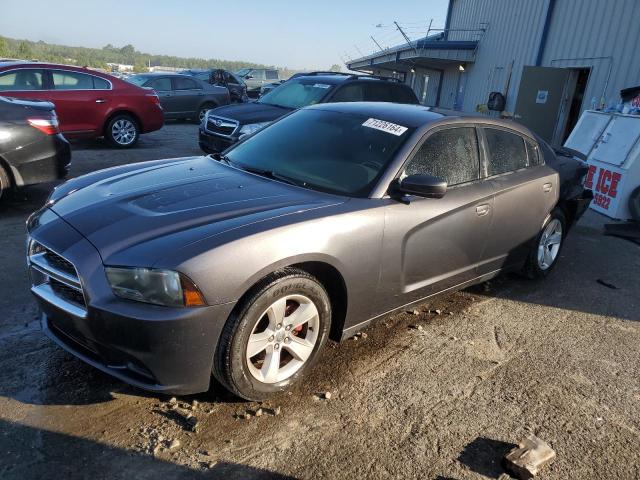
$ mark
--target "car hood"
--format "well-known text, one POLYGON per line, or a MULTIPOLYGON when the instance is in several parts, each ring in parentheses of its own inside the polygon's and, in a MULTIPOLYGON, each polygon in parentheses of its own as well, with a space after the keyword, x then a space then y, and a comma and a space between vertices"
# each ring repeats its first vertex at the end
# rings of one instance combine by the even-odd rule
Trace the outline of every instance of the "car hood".
POLYGON ((344 198, 303 189, 254 175, 220 163, 207 156, 167 161, 125 170, 84 186, 80 180, 79 187, 53 202, 50 208, 90 241, 98 250, 105 264, 148 266, 170 253, 200 239, 280 216, 301 213, 308 210, 344 203, 344 198))
POLYGON ((292 111, 287 108, 264 104, 256 102, 235 104, 224 106, 211 110, 211 115, 218 116, 230 119, 236 120, 242 125, 264 122, 273 121, 292 111))

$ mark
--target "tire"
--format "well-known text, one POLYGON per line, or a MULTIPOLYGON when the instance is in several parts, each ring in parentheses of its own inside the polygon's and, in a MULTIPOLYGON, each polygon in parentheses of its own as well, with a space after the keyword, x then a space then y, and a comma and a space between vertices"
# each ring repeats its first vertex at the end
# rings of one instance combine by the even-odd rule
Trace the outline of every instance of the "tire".
POLYGON ((132 148, 137 142, 140 135, 140 127, 137 121, 131 116, 127 114, 119 114, 110 119, 105 130, 105 137, 110 144, 117 148, 132 148))
POLYGON ((208 103, 203 105, 199 108, 197 116, 193 119, 193 121, 199 124, 203 122, 202 121, 206 112, 211 109, 216 108, 215 104, 208 103))
POLYGON ((550 273, 557 263, 564 241, 567 231, 566 218, 563 212, 559 208, 555 208, 550 214, 546 220, 531 249, 524 268, 524 272, 530 279, 544 278, 550 273))
POLYGON ((628 206, 630 212, 631 218, 637 222, 640 222, 640 185, 634 189, 629 197, 628 206))
POLYGON ((8 174, 2 165, 0 165, 0 202, 5 199, 7 195, 11 188, 11 182, 10 178, 8 174))
POLYGON ((295 269, 286 269, 267 277, 249 292, 246 299, 232 314, 225 325, 215 355, 213 373, 217 380, 237 396, 248 400, 261 401, 285 389, 297 381, 312 368, 327 340, 331 324, 331 308, 329 298, 324 288, 315 278, 303 271, 295 269))

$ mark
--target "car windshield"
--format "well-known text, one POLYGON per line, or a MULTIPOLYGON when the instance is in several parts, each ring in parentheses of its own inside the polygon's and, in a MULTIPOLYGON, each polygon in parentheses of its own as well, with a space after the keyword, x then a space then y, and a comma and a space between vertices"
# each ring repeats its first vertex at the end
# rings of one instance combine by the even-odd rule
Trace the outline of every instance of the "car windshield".
POLYGON ((319 82, 302 82, 298 80, 294 80, 283 83, 279 88, 273 90, 259 99, 259 103, 294 109, 300 108, 318 103, 335 85, 332 85, 319 82))
POLYGON ((324 110, 300 110, 272 124, 229 151, 226 158, 233 166, 287 181, 304 187, 326 192, 356 197, 366 197, 400 148, 410 136, 413 129, 360 115, 324 110))
POLYGON ((126 80, 129 82, 138 86, 142 86, 149 78, 149 77, 142 75, 135 75, 128 77, 126 80))
POLYGON ((248 68, 243 68, 245 69, 241 69, 236 72, 235 72, 237 76, 243 77, 249 73, 252 69, 248 68))

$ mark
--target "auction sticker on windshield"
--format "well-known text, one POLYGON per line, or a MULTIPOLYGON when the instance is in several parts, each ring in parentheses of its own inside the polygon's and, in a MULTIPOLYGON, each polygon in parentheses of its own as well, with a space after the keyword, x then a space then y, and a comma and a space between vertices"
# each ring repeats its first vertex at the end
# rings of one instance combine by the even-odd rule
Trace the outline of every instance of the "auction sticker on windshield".
POLYGON ((363 123, 363 126, 383 131, 397 136, 401 136, 408 129, 406 127, 382 120, 373 118, 369 118, 368 120, 363 123))
POLYGON ((330 85, 326 84, 323 84, 317 83, 312 86, 315 88, 319 88, 326 89, 330 88, 330 85))

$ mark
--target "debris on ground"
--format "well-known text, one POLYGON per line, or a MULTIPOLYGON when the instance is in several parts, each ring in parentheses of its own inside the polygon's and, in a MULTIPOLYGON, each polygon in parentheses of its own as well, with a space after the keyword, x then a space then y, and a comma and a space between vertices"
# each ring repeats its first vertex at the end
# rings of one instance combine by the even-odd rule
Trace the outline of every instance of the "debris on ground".
POLYGON ((510 451, 504 458, 504 465, 507 470, 512 473, 518 478, 522 480, 527 480, 533 478, 541 468, 553 461, 556 455, 554 450, 545 442, 532 434, 528 434, 526 438, 520 442, 518 446, 510 451))
POLYGON ((174 439, 170 441, 167 447, 170 450, 174 450, 180 447, 180 442, 178 439, 174 439))
POLYGON ((423 329, 422 325, 410 325, 409 328, 414 330, 423 331, 423 329))
POLYGON ((436 309, 435 312, 436 315, 439 315, 443 312, 439 309, 436 309))
POLYGON ((332 395, 331 396, 331 392, 328 391, 323 394, 324 399, 327 400, 331 399, 332 395))
POLYGON ((168 403, 172 405, 177 405, 178 402, 177 401, 176 397, 172 397, 172 399, 171 397, 168 403))
POLYGON ((262 408, 258 408, 255 412, 255 417, 260 417, 263 415, 263 411, 262 408))

